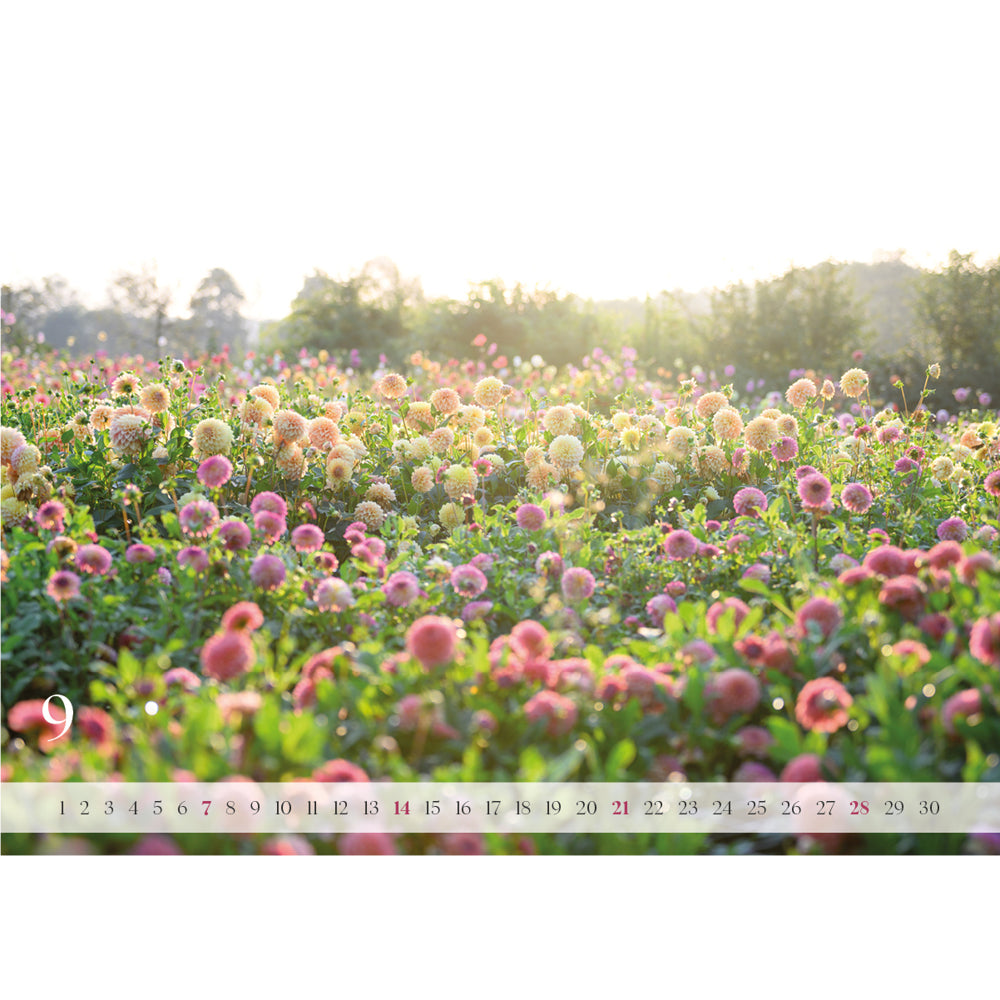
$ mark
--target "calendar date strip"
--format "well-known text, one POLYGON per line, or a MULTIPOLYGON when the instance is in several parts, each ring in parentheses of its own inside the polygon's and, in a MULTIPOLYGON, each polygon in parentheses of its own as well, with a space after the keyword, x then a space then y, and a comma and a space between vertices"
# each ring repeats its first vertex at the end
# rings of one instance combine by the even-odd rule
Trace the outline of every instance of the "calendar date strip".
POLYGON ((214 783, 4 783, 0 788, 0 827, 4 833, 192 833, 243 834, 266 833, 335 834, 368 829, 398 834, 459 832, 532 833, 750 833, 799 835, 809 833, 953 833, 1000 832, 1000 783, 676 783, 325 783, 311 782, 255 783, 242 781, 214 783))

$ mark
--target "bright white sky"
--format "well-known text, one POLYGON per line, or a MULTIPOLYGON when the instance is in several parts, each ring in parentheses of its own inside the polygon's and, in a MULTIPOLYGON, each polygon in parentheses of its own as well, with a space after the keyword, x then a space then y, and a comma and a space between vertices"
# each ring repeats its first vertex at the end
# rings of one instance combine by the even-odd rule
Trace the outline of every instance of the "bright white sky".
POLYGON ((215 265, 229 270, 246 292, 248 316, 279 318, 313 269, 344 278, 375 256, 390 257, 406 277, 420 277, 426 293, 464 299, 471 282, 496 278, 600 299, 723 285, 829 259, 869 261, 879 251, 905 249, 912 264, 935 267, 953 248, 991 258, 1000 254, 996 63, 1000 2, 978 2, 657 2, 321 2, 39 2, 6 4, 0 21, 3 125, 0 278, 14 283, 59 273, 95 305, 115 272, 154 264, 181 312, 199 280, 215 265))

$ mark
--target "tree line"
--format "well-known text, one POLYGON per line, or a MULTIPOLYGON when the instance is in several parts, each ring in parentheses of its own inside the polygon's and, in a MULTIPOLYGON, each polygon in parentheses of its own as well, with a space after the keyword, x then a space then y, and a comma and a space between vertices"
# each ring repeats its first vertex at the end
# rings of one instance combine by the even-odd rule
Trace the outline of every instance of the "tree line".
POLYGON ((610 353, 628 344, 637 354, 634 365, 641 374, 698 367, 780 386, 797 368, 837 377, 855 352, 861 351, 876 393, 900 401, 893 384, 901 379, 912 403, 930 363, 941 365, 935 397, 952 406, 956 388, 1000 398, 1000 258, 977 265, 973 255, 952 251, 946 264, 933 270, 912 267, 898 253, 871 264, 826 262, 810 268, 794 267, 775 279, 735 284, 694 295, 674 290, 641 300, 599 301, 494 280, 471 284, 465 300, 425 297, 418 281, 404 280, 392 262, 380 257, 344 278, 317 271, 306 277, 286 317, 262 324, 258 343, 248 341, 249 325, 241 312, 244 296, 226 270, 213 268, 190 299, 187 319, 171 316, 171 303, 150 272, 117 275, 105 310, 87 311, 61 279, 46 279, 41 286, 4 287, 5 342, 37 344, 39 331, 49 346, 87 355, 100 346, 112 353, 162 353, 216 351, 228 343, 235 359, 251 345, 264 354, 326 351, 343 365, 369 370, 383 363, 401 367, 416 349, 432 359, 468 358, 475 344, 495 345, 493 359, 540 356, 550 365, 577 364, 597 346, 610 353))

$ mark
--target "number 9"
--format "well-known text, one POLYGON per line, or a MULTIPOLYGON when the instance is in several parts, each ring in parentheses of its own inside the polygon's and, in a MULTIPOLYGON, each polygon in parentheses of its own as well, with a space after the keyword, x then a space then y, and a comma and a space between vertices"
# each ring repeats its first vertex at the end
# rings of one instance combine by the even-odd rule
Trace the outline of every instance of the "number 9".
POLYGON ((71 702, 64 696, 60 694, 54 694, 45 699, 42 708, 42 715, 45 721, 53 725, 57 725, 63 722, 63 730, 55 736, 48 739, 47 742, 51 742, 59 739, 65 735, 71 727, 73 715, 73 708, 71 702), (49 704, 54 698, 58 699, 64 704, 65 719, 57 719, 52 717, 48 709, 49 704))

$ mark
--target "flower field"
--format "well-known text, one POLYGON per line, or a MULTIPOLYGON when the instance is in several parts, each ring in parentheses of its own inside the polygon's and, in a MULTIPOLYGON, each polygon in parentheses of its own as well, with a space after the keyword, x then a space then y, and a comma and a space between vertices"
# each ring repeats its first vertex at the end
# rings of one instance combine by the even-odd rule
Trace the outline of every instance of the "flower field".
MULTIPOLYGON (((859 357, 835 373, 793 371, 783 386, 759 386, 749 373, 662 370, 643 379, 628 348, 615 358, 599 351, 561 371, 480 345, 476 359, 442 363, 414 354, 406 372, 360 372, 319 357, 87 360, 7 353, 2 360, 2 781, 408 781, 993 782, 1000 776, 1000 420, 984 396, 975 410, 935 399, 933 363, 917 397, 875 398, 859 357), (58 738, 62 700, 73 705, 72 725, 58 738)), ((420 854, 997 853, 1000 836, 986 834, 831 836, 689 834, 220 836, 4 835, 4 852, 420 854)))

